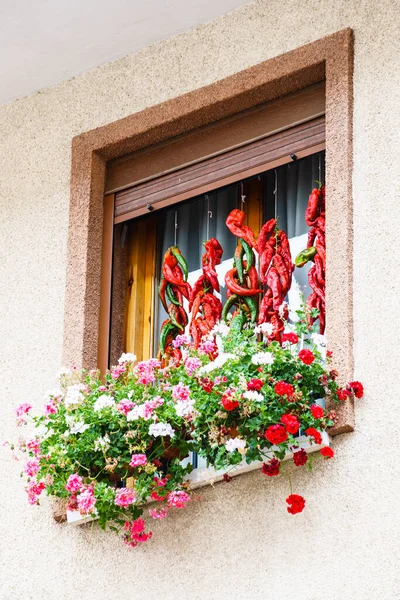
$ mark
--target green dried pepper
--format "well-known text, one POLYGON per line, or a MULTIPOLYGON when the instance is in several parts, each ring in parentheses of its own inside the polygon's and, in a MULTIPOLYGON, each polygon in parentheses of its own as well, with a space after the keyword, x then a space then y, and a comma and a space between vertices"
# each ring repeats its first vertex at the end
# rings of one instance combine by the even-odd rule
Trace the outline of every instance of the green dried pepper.
POLYGON ((234 259, 234 264, 237 271, 239 281, 242 286, 244 282, 243 260, 243 258, 244 250, 242 244, 241 245, 242 240, 239 240, 237 246, 235 250, 234 259))
POLYGON ((297 255, 295 259, 295 263, 296 267, 301 267, 305 265, 309 261, 313 260, 317 252, 317 250, 315 246, 311 246, 311 247, 306 249, 302 251, 297 255))
POLYGON ((246 273, 248 272, 254 261, 254 254, 252 249, 248 243, 244 240, 243 239, 241 240, 246 259, 246 267, 244 271, 246 273))
POLYGON ((227 321, 227 316, 229 312, 233 305, 238 303, 240 297, 235 294, 232 294, 227 300, 224 306, 222 311, 221 318, 222 320, 227 321))
POLYGON ((169 301, 175 305, 179 306, 183 306, 182 305, 176 298, 173 289, 172 285, 168 283, 167 287, 166 288, 166 295, 169 301))
POLYGON ((240 333, 243 328, 244 324, 246 323, 247 319, 246 315, 242 312, 240 312, 240 313, 234 316, 230 324, 230 331, 234 333, 240 333))
POLYGON ((172 254, 175 258, 183 273, 184 277, 184 281, 186 282, 188 277, 188 266, 186 261, 178 247, 174 246, 170 248, 172 254))
POLYGON ((255 297, 253 296, 245 296, 247 297, 242 297, 243 302, 245 303, 248 308, 250 312, 251 321, 253 324, 256 320, 258 310, 257 307, 257 301, 255 297))

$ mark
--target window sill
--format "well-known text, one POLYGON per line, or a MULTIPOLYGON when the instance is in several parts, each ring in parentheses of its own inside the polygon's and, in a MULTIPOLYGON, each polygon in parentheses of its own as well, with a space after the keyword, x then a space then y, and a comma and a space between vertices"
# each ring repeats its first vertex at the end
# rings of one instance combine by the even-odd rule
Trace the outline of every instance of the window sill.
MULTIPOLYGON (((208 485, 212 485, 223 480, 224 474, 228 472, 227 470, 216 471, 210 467, 201 467, 193 470, 188 477, 192 489, 199 488, 208 485)), ((309 454, 319 451, 322 447, 331 445, 331 438, 327 432, 321 432, 322 440, 322 444, 310 444, 308 436, 300 436, 297 440, 298 449, 303 449, 309 454)), ((67 525, 81 525, 96 520, 97 516, 82 515, 77 511, 71 511, 67 510, 67 525)), ((261 460, 247 464, 244 459, 239 465, 229 470, 229 475, 233 477, 245 473, 253 471, 260 468, 262 464, 261 460)), ((288 452, 283 460, 286 461, 292 459, 293 453, 288 452)))
MULTIPOLYGON (((207 485, 212 485, 217 482, 222 481, 227 470, 216 471, 211 467, 201 467, 193 470, 188 477, 192 490, 207 485)), ((321 432, 322 440, 322 444, 310 444, 308 436, 300 436, 297 440, 298 449, 303 449, 309 454, 319 451, 322 447, 331 445, 331 439, 328 433, 324 431, 325 432, 321 432)), ((255 461, 249 464, 247 464, 244 459, 241 463, 229 470, 229 475, 233 477, 245 473, 261 468, 262 461, 255 461)), ((288 452, 283 460, 286 461, 292 459, 294 453, 288 452)))

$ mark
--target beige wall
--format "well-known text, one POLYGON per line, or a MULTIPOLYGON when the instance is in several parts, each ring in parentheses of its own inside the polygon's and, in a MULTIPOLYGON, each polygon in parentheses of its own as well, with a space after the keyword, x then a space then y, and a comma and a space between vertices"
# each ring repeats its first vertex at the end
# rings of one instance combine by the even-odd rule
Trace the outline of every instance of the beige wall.
POLYGON ((0 595, 2 600, 99 598, 169 599, 188 596, 193 600, 265 600, 334 600, 391 600, 399 597, 399 582, 395 584, 398 514, 398 450, 395 438, 398 429, 399 393, 398 297, 400 293, 400 249, 398 200, 400 196, 399 137, 400 75, 399 18, 395 0, 310 1, 262 0, 225 16, 209 24, 14 103, 0 107, 0 274, 0 347, 2 371, 2 399, 1 440, 13 435, 13 404, 30 399, 39 401, 60 366, 66 258, 71 137, 224 77, 259 62, 348 26, 355 30, 354 127, 354 236, 355 377, 365 383, 367 394, 357 405, 356 432, 334 439, 337 458, 329 464, 318 460, 313 476, 304 470, 293 474, 294 489, 308 498, 307 510, 294 518, 285 512, 284 502, 288 489, 286 480, 268 481, 258 473, 242 476, 230 484, 201 489, 202 501, 154 526, 154 541, 132 552, 111 534, 54 525, 47 505, 41 509, 28 506, 18 475, 20 467, 2 450, 0 545, 1 560, 0 595))

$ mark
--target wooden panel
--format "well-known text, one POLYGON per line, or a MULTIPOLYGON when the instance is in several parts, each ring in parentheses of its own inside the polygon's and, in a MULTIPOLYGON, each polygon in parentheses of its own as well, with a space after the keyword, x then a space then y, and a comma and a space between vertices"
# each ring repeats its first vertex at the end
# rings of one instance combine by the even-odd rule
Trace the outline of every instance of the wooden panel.
POLYGON ((264 183, 262 177, 258 177, 245 181, 243 185, 244 202, 241 202, 240 208, 245 212, 247 225, 251 227, 257 237, 262 226, 263 210, 263 189, 264 183))
POLYGON ((114 222, 114 194, 104 196, 103 213, 103 236, 102 253, 101 272, 100 295, 99 327, 98 340, 98 367, 103 374, 108 367, 110 335, 111 301, 112 271, 113 244, 114 222))
POLYGON ((144 208, 149 204, 155 207, 165 206, 168 199, 179 196, 181 200, 204 191, 205 186, 215 187, 228 184, 227 179, 252 174, 258 172, 274 161, 283 159, 293 153, 298 154, 303 150, 312 149, 316 152, 315 147, 325 143, 325 119, 320 117, 281 133, 266 138, 231 151, 193 166, 187 167, 154 180, 140 184, 117 194, 115 202, 115 222, 120 222, 135 215, 136 211, 144 208))
POLYGON ((156 215, 150 215, 142 219, 133 221, 129 224, 128 241, 126 312, 126 328, 125 351, 135 353, 139 361, 150 358, 153 330, 154 309, 153 311, 154 296, 155 262, 156 240, 156 215))
POLYGON ((118 191, 147 180, 217 155, 232 149, 307 121, 325 113, 325 84, 320 83, 270 103, 266 103, 250 110, 246 111, 160 144, 110 162, 107 166, 106 183, 106 193, 118 191))

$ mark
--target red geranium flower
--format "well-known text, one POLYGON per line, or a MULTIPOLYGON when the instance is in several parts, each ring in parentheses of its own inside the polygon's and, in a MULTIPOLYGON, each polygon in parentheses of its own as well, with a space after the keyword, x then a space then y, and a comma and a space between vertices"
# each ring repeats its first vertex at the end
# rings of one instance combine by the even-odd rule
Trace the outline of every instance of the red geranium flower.
POLYGON ((276 394, 281 396, 285 395, 290 396, 294 393, 294 389, 293 385, 290 384, 283 381, 278 381, 280 382, 277 382, 274 389, 276 394))
POLYGON ((278 459, 274 458, 267 463, 263 463, 262 466, 262 472, 269 477, 279 475, 280 467, 280 462, 278 459))
POLYGON ((286 333, 282 334, 281 339, 281 341, 282 343, 287 342, 294 344, 296 344, 298 341, 298 337, 296 333, 290 332, 292 333, 286 333))
POLYGON ((222 396, 221 401, 221 403, 224 409, 228 411, 232 411, 238 407, 239 406, 239 402, 235 400, 233 400, 230 393, 226 393, 222 396))
POLYGON ((321 455, 328 459, 334 457, 334 453, 333 449, 327 446, 320 450, 321 455))
POLYGON ((223 476, 224 481, 227 482, 231 482, 233 478, 231 477, 233 476, 231 476, 226 473, 223 476))
POLYGON ((323 408, 318 405, 312 405, 310 408, 312 414, 314 418, 319 419, 323 418, 324 414, 324 412, 323 408))
POLYGON ((338 388, 336 392, 338 400, 341 401, 345 401, 350 395, 350 391, 344 388, 338 388))
POLYGON ((322 437, 319 431, 318 431, 314 428, 310 427, 305 430, 305 434, 308 436, 313 438, 316 444, 321 444, 322 442, 322 437))
POLYGON ((327 358, 331 358, 333 354, 333 352, 329 350, 326 351, 326 356, 327 358))
POLYGON ((281 422, 285 425, 286 429, 289 433, 293 434, 297 433, 300 427, 300 424, 296 417, 296 416, 289 414, 284 414, 281 418, 281 422))
POLYGON ((208 392, 206 393, 211 393, 214 386, 214 385, 213 381, 207 378, 204 378, 200 380, 200 383, 204 391, 208 392))
POLYGON ((251 379, 247 384, 247 389, 249 390, 260 391, 264 383, 261 379, 259 379, 253 378, 255 379, 251 379))
POLYGON ((353 391, 354 395, 358 398, 360 398, 362 397, 364 393, 364 389, 362 384, 358 381, 352 381, 354 382, 350 382, 349 385, 353 391))
POLYGON ((303 363, 307 365, 311 365, 314 362, 315 358, 314 353, 307 349, 303 349, 299 352, 298 357, 303 363))
POLYGON ((278 445, 284 442, 288 439, 288 434, 284 426, 279 424, 269 426, 265 433, 265 437, 271 444, 278 445))
POLYGON ((166 496, 160 496, 156 491, 152 491, 151 494, 151 499, 155 501, 162 501, 166 500, 166 496))
POLYGON ((286 500, 289 506, 287 508, 288 513, 292 514, 296 514, 302 512, 305 506, 305 500, 302 496, 295 494, 291 494, 286 500))
POLYGON ((308 456, 306 450, 302 449, 293 454, 293 460, 295 465, 298 466, 302 466, 306 464, 308 460, 308 456))

